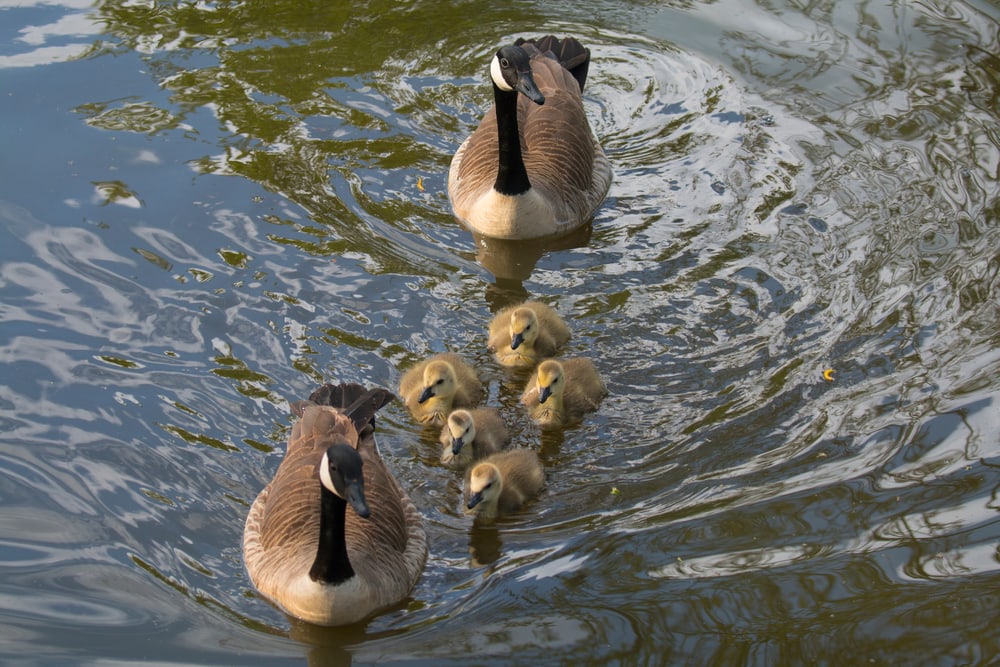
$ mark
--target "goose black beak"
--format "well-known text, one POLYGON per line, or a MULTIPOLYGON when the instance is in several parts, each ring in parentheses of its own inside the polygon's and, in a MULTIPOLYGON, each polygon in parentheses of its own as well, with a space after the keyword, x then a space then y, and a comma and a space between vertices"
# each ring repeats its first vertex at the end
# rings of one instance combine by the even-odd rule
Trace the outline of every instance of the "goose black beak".
POLYGON ((524 339, 522 333, 518 333, 513 335, 510 347, 511 349, 515 350, 523 343, 524 339))
POLYGON ((464 444, 463 438, 453 438, 452 443, 452 451, 453 455, 457 456, 460 452, 464 444))
POLYGON ((528 71, 519 71, 517 81, 514 87, 519 92, 527 97, 532 101, 539 105, 543 105, 545 101, 544 95, 540 91, 534 81, 530 68, 528 71))
POLYGON ((470 496, 467 502, 467 508, 472 509, 481 502, 483 498, 481 492, 477 492, 470 496))
POLYGON ((434 396, 433 389, 430 387, 426 387, 422 392, 416 401, 420 404, 422 404, 434 396))
POLYGON ((539 392, 539 403, 543 403, 551 396, 552 392, 551 387, 546 386, 541 388, 539 392))
POLYGON ((365 498, 362 484, 358 480, 347 482, 346 490, 347 500, 358 515, 363 518, 369 518, 371 513, 365 498))

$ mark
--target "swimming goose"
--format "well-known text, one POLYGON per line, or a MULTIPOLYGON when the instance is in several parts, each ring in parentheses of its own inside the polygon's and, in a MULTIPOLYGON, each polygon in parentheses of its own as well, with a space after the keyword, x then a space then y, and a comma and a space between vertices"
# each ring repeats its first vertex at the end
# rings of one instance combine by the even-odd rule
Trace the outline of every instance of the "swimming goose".
POLYGON ((292 428, 286 453, 273 479, 256 498, 246 519, 243 544, 244 558, 251 581, 262 594, 287 613, 311 623, 330 626, 355 623, 406 598, 422 571, 427 557, 426 537, 419 513, 382 460, 374 438, 374 413, 394 396, 382 388, 368 390, 357 384, 322 387, 309 400, 292 405, 300 419, 292 428))
POLYGON ((488 349, 494 353, 499 363, 506 366, 532 367, 542 358, 550 357, 571 338, 571 331, 555 310, 546 304, 535 301, 528 301, 499 311, 489 326, 488 349))
POLYGON ((590 359, 582 357, 559 361, 552 358, 540 362, 520 401, 527 407, 532 419, 545 427, 560 427, 580 421, 585 413, 596 409, 608 391, 590 359))
POLYGON ((465 500, 468 513, 472 513, 483 519, 493 519, 500 515, 511 513, 521 508, 524 503, 538 495, 544 484, 544 473, 537 454, 532 449, 516 448, 491 455, 468 469, 465 479, 465 500))
POLYGON ((484 389, 476 371, 462 359, 460 355, 446 352, 435 355, 418 364, 405 373, 401 379, 399 391, 414 419, 419 422, 439 425, 443 424, 453 408, 464 407, 473 407, 483 399, 484 389))
POLYGON ((537 40, 518 39, 514 44, 500 48, 491 61, 490 72, 495 102, 476 130, 461 144, 450 165, 448 191, 455 216, 474 232, 493 238, 521 240, 562 235, 586 224, 605 197, 611 182, 611 165, 591 131, 583 107, 582 95, 590 60, 590 52, 573 37, 559 39, 550 35, 537 40))
POLYGON ((502 450, 510 443, 510 437, 506 427, 498 411, 493 408, 480 408, 471 410, 462 409, 454 410, 449 416, 440 436, 442 446, 441 463, 456 468, 465 468, 474 461, 502 450))

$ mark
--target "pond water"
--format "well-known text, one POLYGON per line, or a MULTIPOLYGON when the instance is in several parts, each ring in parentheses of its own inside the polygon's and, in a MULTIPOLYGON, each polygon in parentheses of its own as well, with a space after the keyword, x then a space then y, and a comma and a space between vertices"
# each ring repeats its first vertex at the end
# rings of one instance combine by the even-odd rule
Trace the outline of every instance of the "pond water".
POLYGON ((1000 8, 987 0, 580 1, 575 3, 387 2, 156 3, 28 0, 0 3, 0 136, 4 150, 0 210, 0 660, 6 664, 725 664, 989 664, 1000 651, 1000 8), (492 527, 476 526, 461 512, 459 477, 438 464, 434 438, 413 425, 399 402, 387 407, 379 424, 380 448, 425 518, 431 555, 410 600, 358 626, 323 630, 292 621, 255 594, 241 563, 241 533, 249 504, 274 473, 293 420, 287 406, 332 379, 394 387, 402 371, 429 352, 458 351, 478 364, 519 445, 538 448, 546 468, 546 491, 525 511, 492 527), (615 168, 613 185, 590 230, 554 246, 479 243, 451 217, 445 189, 449 158, 492 101, 485 70, 495 48, 519 35, 574 34, 593 51, 586 110, 615 168), (486 325, 497 308, 530 295, 563 312, 574 332, 567 354, 593 356, 612 393, 598 412, 559 435, 539 433, 516 407, 522 378, 504 373, 485 352, 486 325))

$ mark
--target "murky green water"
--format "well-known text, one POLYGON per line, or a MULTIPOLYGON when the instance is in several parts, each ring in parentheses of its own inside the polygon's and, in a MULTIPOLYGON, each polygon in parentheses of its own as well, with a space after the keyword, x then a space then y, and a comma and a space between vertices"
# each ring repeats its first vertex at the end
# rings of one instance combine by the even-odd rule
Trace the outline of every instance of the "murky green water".
POLYGON ((9 664, 349 664, 990 664, 1000 652, 1000 134, 1000 6, 974 1, 560 3, 100 3, 0 3, 0 166, 0 661, 9 664), (431 558, 409 601, 361 626, 329 631, 293 623, 253 593, 238 548, 248 505, 276 469, 291 423, 286 404, 331 379, 393 385, 410 362, 447 348, 477 361, 519 444, 539 448, 547 469, 547 491, 529 510, 493 528, 474 528, 461 511, 457 475, 437 464, 438 450, 396 403, 380 422, 380 446, 426 519, 431 558), (491 53, 507 39, 550 32, 576 35, 593 50, 586 108, 616 170, 611 192, 589 232, 556 248, 482 246, 451 218, 445 188, 449 158, 491 101, 484 73, 491 53), (518 385, 485 352, 486 324, 495 309, 525 295, 545 299, 567 316, 575 334, 568 353, 593 355, 612 392, 600 411, 560 437, 540 435, 517 410, 518 385))

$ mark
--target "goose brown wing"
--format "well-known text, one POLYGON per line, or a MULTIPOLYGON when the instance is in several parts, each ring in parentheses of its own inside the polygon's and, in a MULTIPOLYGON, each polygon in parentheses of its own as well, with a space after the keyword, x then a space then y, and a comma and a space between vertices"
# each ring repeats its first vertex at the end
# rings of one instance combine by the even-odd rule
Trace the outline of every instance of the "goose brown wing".
POLYGON ((595 148, 576 79, 554 59, 538 54, 531 62, 534 79, 546 99, 545 104, 538 106, 523 96, 518 101, 523 157, 532 185, 554 200, 563 200, 568 207, 592 186, 595 148))
POLYGON ((299 403, 296 409, 301 411, 301 419, 294 424, 289 439, 286 454, 269 486, 259 523, 262 546, 266 549, 273 547, 278 548, 287 535, 300 533, 314 542, 319 539, 315 528, 319 523, 320 501, 320 486, 317 481, 317 467, 325 451, 333 444, 340 442, 354 444, 357 440, 357 433, 350 419, 332 410, 311 404, 299 403))

